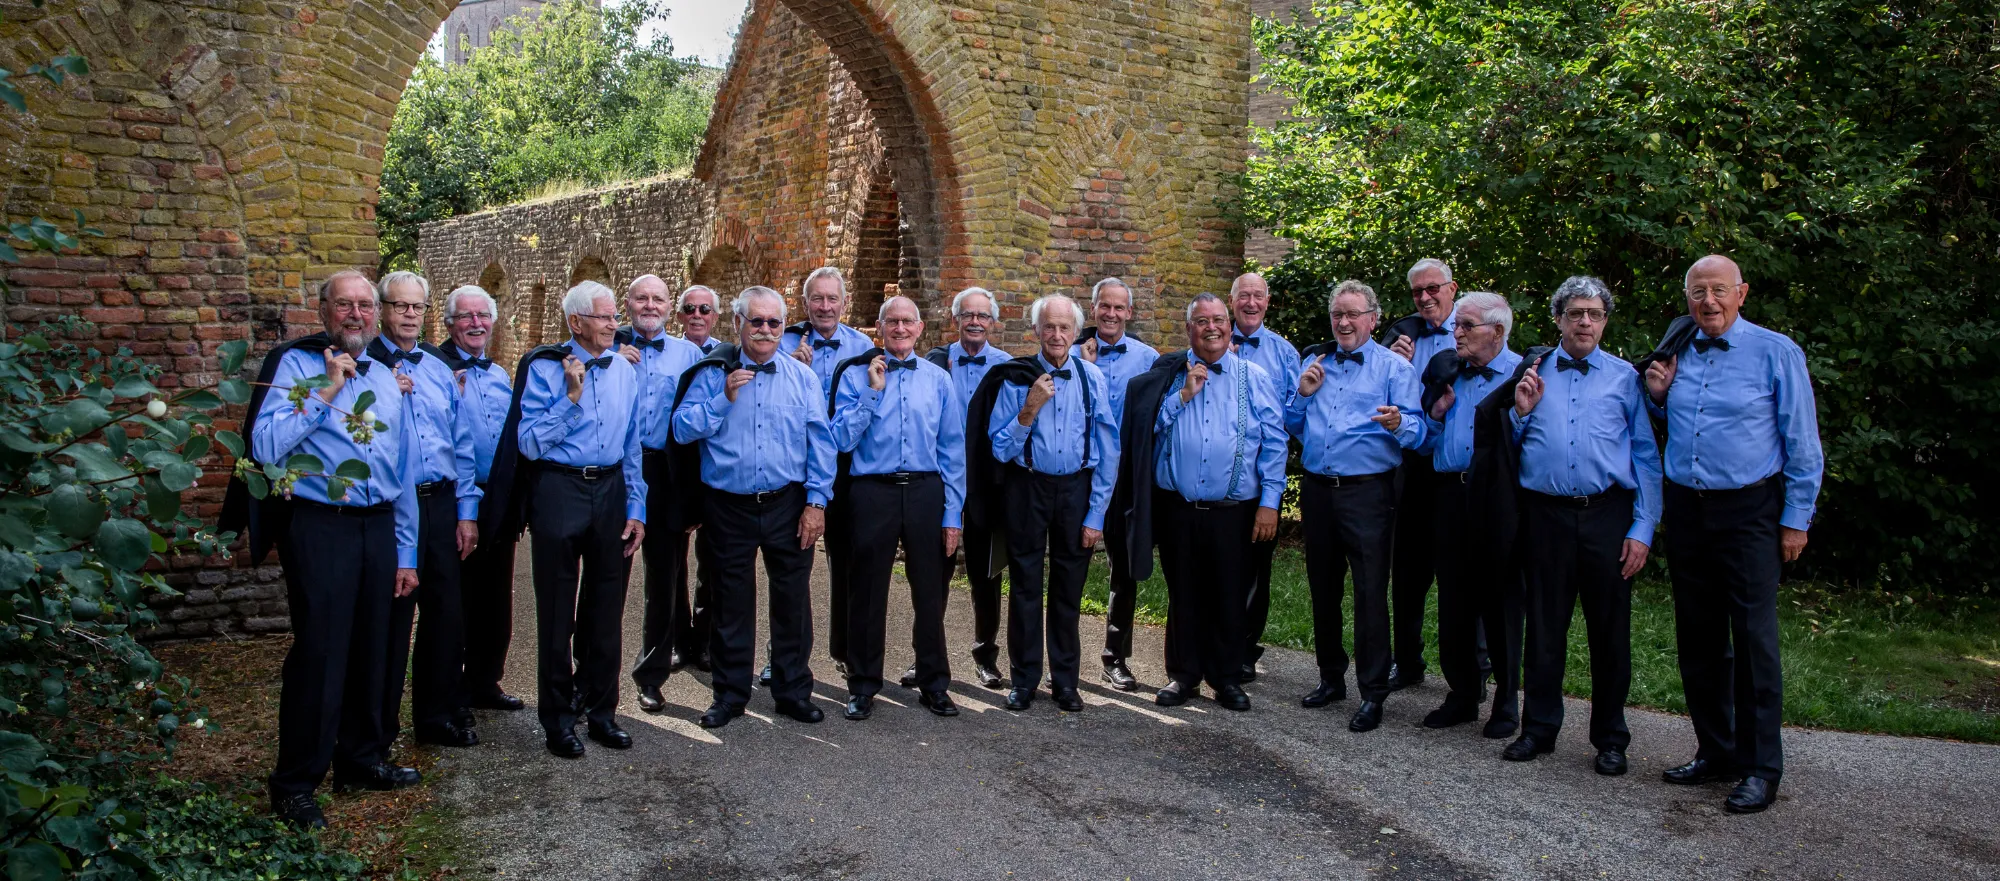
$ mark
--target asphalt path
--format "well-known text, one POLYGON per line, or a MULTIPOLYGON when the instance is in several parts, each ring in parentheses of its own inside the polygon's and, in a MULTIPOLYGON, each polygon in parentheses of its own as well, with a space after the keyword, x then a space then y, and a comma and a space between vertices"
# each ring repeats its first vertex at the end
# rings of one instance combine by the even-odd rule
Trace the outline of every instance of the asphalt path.
MULTIPOLYGON (((547 755, 533 712, 480 714, 481 747, 448 754, 440 791, 467 834, 465 874, 503 878, 574 879, 1016 878, 1033 879, 1655 878, 1948 879, 2000 878, 2000 747, 1787 728, 1785 777, 1777 806, 1761 815, 1729 816, 1720 807, 1728 786, 1670 787, 1658 773, 1693 756, 1693 732, 1683 717, 1631 710, 1631 774, 1607 779, 1592 772, 1586 704, 1572 700, 1557 751, 1532 763, 1508 763, 1473 724, 1435 732, 1419 721, 1443 696, 1438 678, 1390 697, 1381 729, 1357 736, 1345 728, 1358 698, 1310 711, 1296 702, 1318 679, 1310 654, 1276 648, 1265 656, 1249 713, 1229 713, 1206 699, 1168 710, 1153 706, 1150 690, 1164 683, 1160 629, 1140 628, 1132 668, 1146 688, 1128 695, 1096 683, 1102 620, 1084 618, 1085 711, 1064 714, 1045 695, 1021 715, 1000 707, 1005 695, 971 682, 969 595, 955 590, 947 612, 960 717, 935 718, 891 680, 869 721, 849 722, 838 714, 846 695, 823 651, 827 586, 821 555, 815 581, 817 696, 829 718, 810 726, 776 715, 768 695, 759 691, 745 716, 714 732, 693 722, 710 701, 705 674, 689 670, 670 679, 666 713, 642 714, 627 679, 620 720, 637 744, 622 753, 594 745, 577 761, 547 755)), ((506 684, 533 701, 535 605, 524 542, 515 592, 517 630, 506 684)), ((909 662, 907 588, 893 586, 887 671, 892 680, 909 662)), ((623 653, 636 653, 644 576, 635 563, 623 653)))

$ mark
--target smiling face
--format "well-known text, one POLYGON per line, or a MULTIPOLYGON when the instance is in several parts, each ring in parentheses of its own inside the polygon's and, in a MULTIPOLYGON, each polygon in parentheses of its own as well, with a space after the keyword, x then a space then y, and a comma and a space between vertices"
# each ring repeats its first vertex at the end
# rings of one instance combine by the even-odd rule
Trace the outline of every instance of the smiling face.
POLYGON ((1452 313, 1458 286, 1455 282, 1447 280, 1442 270, 1432 267, 1418 272, 1411 282, 1412 296, 1416 309, 1423 319, 1432 327, 1440 326, 1452 313))
POLYGON ((625 297, 626 310, 634 328, 648 338, 656 337, 664 331, 666 321, 671 308, 671 300, 665 283, 657 278, 647 277, 635 283, 625 297))
POLYGON ((899 359, 909 358, 923 330, 923 323, 914 303, 907 298, 898 296, 888 301, 879 319, 883 348, 891 355, 899 359))
POLYGON ((1131 317, 1131 291, 1120 285, 1107 285, 1099 290, 1097 301, 1094 307, 1094 318, 1097 338, 1106 343, 1115 343, 1124 336, 1126 324, 1131 317))
POLYGON ((617 328, 616 303, 608 293, 593 300, 591 314, 567 316, 569 328, 579 344, 594 356, 603 352, 613 344, 617 328))
POLYGON ((822 337, 831 338, 837 328, 846 304, 839 279, 829 276, 822 276, 808 285, 805 294, 805 306, 809 321, 822 337))
POLYGON ((324 294, 320 307, 320 317, 327 333, 338 345, 341 350, 351 355, 361 355, 376 324, 378 308, 373 287, 366 279, 358 276, 338 278, 324 294))
POLYGON ((971 354, 977 354, 989 340, 989 335, 995 319, 993 302, 989 297, 975 294, 965 298, 961 304, 959 313, 955 316, 958 330, 958 339, 963 349, 971 354))
POLYGON ((783 323, 785 317, 782 302, 773 297, 756 297, 747 302, 746 318, 737 319, 737 337, 744 353, 748 359, 757 363, 766 363, 776 354, 784 330, 783 323))
POLYGON ((1035 328, 1043 357, 1051 364, 1059 366, 1065 363, 1079 328, 1076 311, 1068 301, 1050 301, 1044 305, 1035 328))
POLYGON ((1216 363, 1226 354, 1231 343, 1230 317, 1227 310, 1219 300, 1210 301, 1205 300, 1195 304, 1187 322, 1189 345, 1198 357, 1210 364, 1216 363))
POLYGON ((383 333, 400 348, 406 351, 414 349, 420 337, 428 307, 422 286, 415 282, 400 282, 391 285, 383 295, 381 320, 383 333))
POLYGON ((1268 286, 1262 276, 1253 273, 1240 276, 1231 299, 1231 309, 1234 314, 1236 329, 1247 336, 1262 327, 1270 302, 1268 286))
POLYGON ((1734 324, 1747 297, 1748 285, 1743 281, 1739 267, 1726 257, 1711 255, 1697 262, 1688 274, 1686 292, 1690 313, 1700 328, 1710 337, 1720 337, 1734 324))
POLYGON ((1345 351, 1355 351, 1372 336, 1379 316, 1368 308, 1366 297, 1359 293, 1343 293, 1336 298, 1330 311, 1330 320, 1338 345, 1345 351))
POLYGON ((719 317, 719 303, 715 294, 711 290, 703 289, 687 293, 680 307, 680 320, 683 332, 687 340, 698 345, 705 344, 711 337, 719 317))
POLYGON ((1600 344, 1608 319, 1603 300, 1595 297, 1577 297, 1568 301, 1562 314, 1557 317, 1557 324, 1566 350, 1574 357, 1588 357, 1600 344))
POLYGON ((490 338, 495 319, 486 301, 476 296, 462 295, 455 299, 456 311, 447 328, 451 340, 460 351, 472 356, 482 356, 490 338))

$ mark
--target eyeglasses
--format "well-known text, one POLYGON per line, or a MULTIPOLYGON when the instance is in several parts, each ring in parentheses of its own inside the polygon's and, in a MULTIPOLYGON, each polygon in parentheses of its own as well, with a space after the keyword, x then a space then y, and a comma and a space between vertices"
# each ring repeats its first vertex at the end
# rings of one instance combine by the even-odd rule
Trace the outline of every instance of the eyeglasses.
POLYGON ((616 314, 604 315, 589 313, 579 313, 571 317, 608 322, 615 322, 617 318, 616 314))
POLYGON ((327 306, 331 311, 337 314, 351 314, 371 313, 375 311, 376 305, 375 301, 371 299, 361 300, 343 301, 337 300, 329 302, 327 306))
POLYGON ((1189 323, 1199 328, 1229 327, 1230 319, 1226 316, 1202 316, 1189 319, 1189 323))
POLYGON ((681 314, 686 315, 693 314, 708 315, 713 314, 714 310, 709 306, 705 304, 698 304, 694 305, 682 305, 679 310, 681 314))
POLYGON ((1440 284, 1433 284, 1411 288, 1413 296, 1427 298, 1436 296, 1442 292, 1447 285, 1452 284, 1448 282, 1440 284))
POLYGON ((748 317, 741 320, 748 326, 754 328, 767 328, 774 329, 782 327, 784 323, 783 318, 772 318, 748 317))
POLYGON ((922 323, 920 319, 896 317, 880 319, 879 324, 886 326, 911 326, 918 325, 922 323))
POLYGON ((1500 322, 1485 322, 1477 323, 1459 319, 1455 324, 1454 333, 1461 332, 1468 332, 1474 329, 1485 327, 1495 327, 1500 326, 1500 322))
POLYGON ((1577 322, 1587 319, 1593 322, 1603 322, 1607 316, 1607 310, 1599 308, 1578 308, 1565 310, 1561 315, 1566 321, 1577 322))
POLYGON ((480 320, 491 321, 494 317, 493 313, 487 312, 469 312, 465 313, 459 313, 451 318, 454 321, 467 321, 480 320))
POLYGON ((1694 301, 1701 302, 1711 298, 1722 299, 1732 295, 1736 292, 1739 286, 1735 285, 1717 285, 1710 287, 1690 287, 1687 292, 1689 298, 1694 301))
POLYGON ((422 302, 409 303, 395 302, 384 303, 393 313, 407 315, 416 315, 421 314, 427 310, 429 304, 422 302))
POLYGON ((1329 313, 1332 320, 1337 321, 1354 321, 1367 316, 1375 314, 1374 310, 1366 311, 1333 311, 1329 313))
POLYGON ((993 320, 995 316, 991 313, 971 311, 964 311, 957 313, 956 318, 962 321, 967 321, 978 320, 989 321, 993 320))

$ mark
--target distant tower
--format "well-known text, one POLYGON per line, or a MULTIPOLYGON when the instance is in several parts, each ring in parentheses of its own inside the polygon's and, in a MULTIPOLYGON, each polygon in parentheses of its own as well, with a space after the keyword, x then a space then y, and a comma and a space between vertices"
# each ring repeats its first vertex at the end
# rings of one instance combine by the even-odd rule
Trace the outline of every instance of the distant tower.
MULTIPOLYGON (((444 43, 443 61, 449 65, 463 64, 467 59, 471 51, 491 45, 494 32, 505 27, 510 18, 525 13, 534 13, 545 5, 545 0, 461 0, 443 24, 441 34, 444 43)), ((601 5, 600 0, 592 0, 592 5, 601 5)))

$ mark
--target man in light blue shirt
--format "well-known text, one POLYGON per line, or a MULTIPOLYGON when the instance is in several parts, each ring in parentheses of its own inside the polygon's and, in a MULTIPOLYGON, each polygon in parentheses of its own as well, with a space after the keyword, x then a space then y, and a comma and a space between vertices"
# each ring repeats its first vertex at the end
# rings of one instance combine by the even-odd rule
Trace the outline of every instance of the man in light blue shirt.
POLYGON ((1218 704, 1231 711, 1247 711, 1251 703, 1242 688, 1245 598, 1252 572, 1246 564, 1252 541, 1274 542, 1285 483, 1286 438, 1276 389, 1265 369, 1230 351, 1230 316, 1221 299, 1201 293, 1190 301, 1186 315, 1189 343, 1185 374, 1168 387, 1154 417, 1154 484, 1155 535, 1169 592, 1166 663, 1170 681, 1155 697, 1161 706, 1175 706, 1193 697, 1199 682, 1208 682, 1218 704))
POLYGON ((1510 421, 1518 448, 1528 627, 1522 733, 1502 754, 1505 759, 1524 762, 1553 750, 1562 723, 1564 671, 1572 613, 1581 600, 1591 657, 1591 714, 1589 728, 1597 773, 1614 776, 1625 773, 1630 736, 1623 713, 1631 676, 1630 611, 1632 578, 1646 562, 1660 508, 1660 459, 1635 368, 1599 347, 1615 302, 1609 289, 1597 278, 1580 276, 1565 280, 1550 302, 1563 343, 1527 370, 1515 389, 1510 421))
MULTIPOLYGON (((1231 341, 1236 355, 1260 366, 1269 374, 1276 388, 1288 391, 1296 388, 1301 370, 1301 363, 1297 348, 1263 324, 1271 308, 1267 281, 1258 273, 1246 273, 1236 278, 1231 285, 1230 306, 1234 321, 1231 341)), ((1264 652, 1261 640, 1269 615, 1271 570, 1276 547, 1275 539, 1253 543, 1248 561, 1254 575, 1247 598, 1246 641, 1241 681, 1248 684, 1257 677, 1256 664, 1264 652)))
MULTIPOLYGON (((1436 477, 1428 454, 1406 449, 1401 467, 1392 564, 1392 657, 1389 688, 1396 690, 1419 684, 1425 679, 1424 638, 1423 627, 1428 597, 1435 577, 1435 554, 1431 539, 1435 518, 1434 501, 1436 477)), ((1410 363, 1419 375, 1438 353, 1454 347, 1454 311, 1458 288, 1449 265, 1435 258, 1419 259, 1405 274, 1416 311, 1390 324, 1377 342, 1410 363)))
MULTIPOLYGON (((443 303, 448 340, 440 348, 458 380, 461 421, 468 429, 477 485, 484 493, 513 396, 512 382, 505 368, 492 360, 490 348, 498 310, 490 293, 469 284, 452 290, 443 303)), ((496 536, 488 543, 477 544, 472 554, 463 560, 461 580, 465 637, 462 692, 469 708, 514 711, 525 708, 522 700, 503 691, 500 686, 513 629, 512 602, 516 539, 496 536)))
MULTIPOLYGON (((1155 349, 1125 331, 1133 315, 1132 291, 1120 278, 1108 277, 1092 285, 1091 300, 1095 326, 1082 342, 1072 346, 1072 355, 1094 364, 1105 374, 1113 415, 1123 419, 1126 388, 1132 379, 1150 369, 1159 355, 1155 349)), ((1109 562, 1105 644, 1102 654, 1104 680, 1116 689, 1130 691, 1138 686, 1127 665, 1132 639, 1137 584, 1129 571, 1120 514, 1115 509, 1108 514, 1105 541, 1109 562)))
MULTIPOLYGON (((957 339, 948 346, 934 348, 926 357, 949 372, 961 404, 969 409, 975 393, 988 371, 1014 358, 991 341, 991 333, 998 321, 993 295, 981 287, 970 287, 960 292, 953 300, 952 311, 958 330, 957 339)), ((976 679, 987 688, 999 688, 1003 680, 997 668, 1000 615, 1001 578, 989 568, 994 530, 982 520, 979 511, 967 511, 961 540, 974 612, 974 639, 971 651, 976 679)), ((955 573, 956 557, 946 557, 945 579, 948 585, 955 573)))
POLYGON ((1029 710, 1043 673, 1044 629, 1043 604, 1045 556, 1047 563, 1047 648, 1051 693, 1059 708, 1075 713, 1083 709, 1078 687, 1080 656, 1078 614, 1091 551, 1100 542, 1112 489, 1117 479, 1118 417, 1111 412, 1104 375, 1095 365, 1069 355, 1083 316, 1074 299, 1054 294, 1037 300, 1028 314, 1040 342, 1039 365, 1044 372, 1028 387, 1002 383, 986 426, 994 459, 1007 464, 1004 484, 1010 592, 1008 633, 1012 686, 1005 705, 1012 711, 1029 710))
POLYGON ((617 326, 617 307, 612 290, 588 280, 570 289, 561 302, 573 338, 555 351, 562 357, 531 360, 524 375, 517 436, 521 458, 534 461, 538 473, 527 518, 538 610, 538 711, 550 753, 566 758, 579 758, 585 749, 572 730, 579 713, 586 717, 589 738, 610 749, 630 748, 631 738, 616 722, 623 614, 631 557, 644 541, 647 512, 640 439, 647 421, 660 415, 643 413, 638 406, 639 377, 633 366, 612 349, 617 326))
POLYGON ((716 572, 714 630, 711 642, 713 704, 698 721, 704 727, 721 727, 744 712, 750 695, 757 595, 754 568, 759 552, 769 581, 771 692, 779 712, 800 722, 816 723, 825 717, 811 700, 813 675, 808 665, 812 640, 810 577, 814 544, 825 531, 824 511, 832 495, 836 461, 823 391, 811 367, 779 352, 787 310, 782 296, 768 288, 754 285, 731 302, 741 351, 737 365, 696 372, 672 418, 676 440, 700 444, 701 477, 706 486, 704 523, 716 572))
POLYGON ((1328 303, 1334 342, 1309 348, 1299 385, 1288 394, 1285 418, 1288 430, 1302 445, 1303 480, 1300 497, 1308 578, 1312 593, 1319 685, 1300 700, 1303 706, 1315 709, 1346 698, 1345 677, 1349 659, 1342 645, 1342 597, 1350 570, 1354 585, 1354 633, 1356 680, 1363 700, 1348 728, 1361 733, 1378 727, 1390 685, 1391 649, 1388 592, 1396 506, 1396 473, 1405 451, 1418 447, 1425 436, 1416 371, 1408 361, 1369 339, 1381 311, 1375 291, 1359 281, 1347 280, 1334 287, 1328 303))
POLYGON ((1468 530, 1478 530, 1469 501, 1468 483, 1473 454, 1475 409, 1490 393, 1507 382, 1522 356, 1506 347, 1514 316, 1505 298, 1484 292, 1468 294, 1457 301, 1454 329, 1459 372, 1427 412, 1426 435, 1419 449, 1430 453, 1436 474, 1433 542, 1437 555, 1439 665, 1450 689, 1442 705, 1424 718, 1426 727, 1441 728, 1476 720, 1484 682, 1477 659, 1478 641, 1482 628, 1493 656, 1494 706, 1483 734, 1494 739, 1511 736, 1517 729, 1522 615, 1518 584, 1497 583, 1484 561, 1467 557, 1468 530))
POLYGON ((944 624, 944 558, 956 552, 961 537, 966 471, 965 405, 958 397, 950 374, 914 352, 924 326, 915 302, 898 295, 885 301, 877 318, 884 351, 863 365, 850 362, 838 380, 831 432, 835 448, 851 454, 848 510, 855 513, 831 528, 848 531, 852 554, 847 615, 850 699, 844 712, 848 719, 866 719, 881 688, 889 584, 899 542, 905 554, 905 572, 914 608, 915 682, 921 704, 939 716, 959 714, 946 689, 950 680, 944 624))
MULTIPOLYGON (((713 669, 707 653, 711 628, 713 568, 704 543, 692 537, 696 534, 678 530, 682 546, 693 543, 695 554, 692 592, 689 587, 689 573, 683 564, 676 585, 674 663, 687 662, 704 673, 713 669)), ((682 291, 677 300, 677 310, 683 340, 697 348, 703 357, 710 355, 721 342, 712 335, 722 317, 719 294, 705 285, 693 285, 682 291)))
POLYGON ((1695 331, 1684 349, 1657 353, 1643 374, 1650 405, 1666 419, 1664 523, 1672 538, 1669 563, 1674 587, 1680 671, 1699 748, 1694 761, 1664 773, 1668 782, 1692 784, 1741 778, 1724 805, 1730 812, 1759 812, 1775 801, 1783 769, 1781 734, 1782 684, 1775 597, 1783 563, 1795 560, 1805 548, 1824 468, 1811 381, 1801 348, 1789 338, 1739 317, 1749 288, 1735 262, 1713 254, 1693 264, 1684 280, 1695 331))

